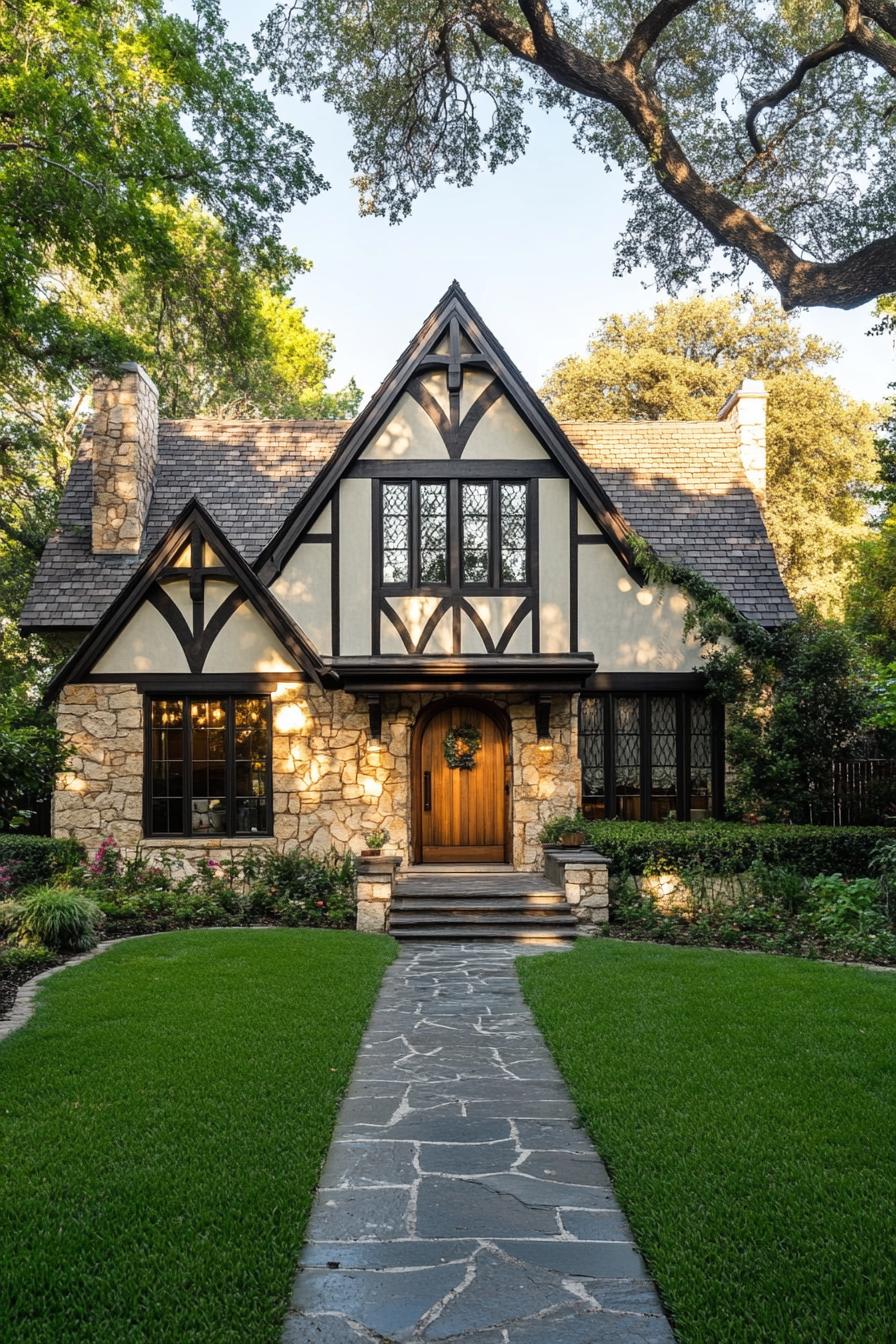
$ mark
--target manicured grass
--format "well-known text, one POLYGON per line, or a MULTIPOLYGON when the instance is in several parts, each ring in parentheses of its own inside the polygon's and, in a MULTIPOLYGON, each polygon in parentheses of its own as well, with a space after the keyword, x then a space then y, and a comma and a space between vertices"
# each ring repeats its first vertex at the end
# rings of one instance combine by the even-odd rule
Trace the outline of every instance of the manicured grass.
POLYGON ((22 1344, 137 1344, 264 1344, 278 1340, 312 1195, 338 1108, 383 971, 394 952, 391 940, 338 932, 280 929, 183 932, 123 943, 80 967, 60 972, 43 986, 36 1017, 0 1048, 0 1338, 22 1344))
POLYGON ((608 942, 578 943, 572 952, 518 961, 524 992, 606 1162, 673 1321, 678 1339, 688 1344, 882 1344, 896 1337, 896 975, 786 958, 608 942))

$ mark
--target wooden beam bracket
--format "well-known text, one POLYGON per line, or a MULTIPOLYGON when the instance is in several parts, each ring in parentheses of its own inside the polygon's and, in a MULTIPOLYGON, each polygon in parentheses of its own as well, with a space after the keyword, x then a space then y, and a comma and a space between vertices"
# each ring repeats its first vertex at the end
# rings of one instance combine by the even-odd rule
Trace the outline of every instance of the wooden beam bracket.
POLYGON ((371 695, 367 697, 369 721, 369 736, 372 741, 377 741, 381 739, 382 731, 382 701, 379 695, 371 695))

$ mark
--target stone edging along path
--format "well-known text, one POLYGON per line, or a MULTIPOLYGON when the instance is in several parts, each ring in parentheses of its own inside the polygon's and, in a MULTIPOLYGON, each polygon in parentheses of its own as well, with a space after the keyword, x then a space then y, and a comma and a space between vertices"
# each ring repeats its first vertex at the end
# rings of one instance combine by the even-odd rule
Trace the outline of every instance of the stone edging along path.
POLYGON ((413 1344, 673 1344, 672 1331, 601 1163, 520 990, 513 959, 537 950, 510 943, 474 945, 405 944, 385 975, 343 1104, 312 1212, 282 1344, 413 1344))

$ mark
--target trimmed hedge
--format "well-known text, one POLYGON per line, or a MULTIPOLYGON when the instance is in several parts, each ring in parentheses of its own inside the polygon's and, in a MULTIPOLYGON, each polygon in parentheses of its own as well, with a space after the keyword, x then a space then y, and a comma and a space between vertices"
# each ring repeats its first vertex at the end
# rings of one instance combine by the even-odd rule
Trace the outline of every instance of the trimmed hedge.
POLYGON ((887 827, 832 827, 762 823, 758 824, 715 822, 671 822, 599 821, 586 824, 590 841, 611 861, 613 870, 639 874, 652 871, 677 870, 696 864, 713 873, 745 872, 756 859, 770 866, 792 869, 808 877, 837 873, 850 877, 867 876, 874 846, 882 840, 896 841, 896 829, 887 827))
POLYGON ((0 869, 7 869, 11 874, 13 891, 28 886, 50 882, 59 873, 73 867, 85 859, 85 851, 80 842, 70 838, 57 838, 9 833, 0 833, 0 869))

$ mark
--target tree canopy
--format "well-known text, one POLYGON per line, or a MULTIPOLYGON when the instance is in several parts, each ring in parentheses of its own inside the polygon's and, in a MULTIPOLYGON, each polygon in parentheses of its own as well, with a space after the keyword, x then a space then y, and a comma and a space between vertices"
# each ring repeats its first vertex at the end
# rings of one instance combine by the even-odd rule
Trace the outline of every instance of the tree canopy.
POLYGON ((55 277, 73 271, 101 289, 136 257, 174 272, 181 254, 171 231, 179 206, 192 197, 220 220, 229 241, 249 264, 277 265, 283 259, 278 229, 283 213, 323 185, 311 166, 308 137, 279 120, 271 98, 254 85, 248 51, 228 40, 216 0, 195 0, 192 19, 166 13, 160 0, 0 0, 0 219, 0 360, 22 358, 70 366, 124 353, 107 326, 88 319, 79 321, 64 303, 55 277))
POLYGON ((837 347, 802 332, 796 322, 771 299, 741 297, 697 298, 659 303, 652 312, 604 318, 584 355, 565 358, 548 377, 543 392, 553 413, 561 419, 714 419, 726 397, 745 376, 763 378, 769 392, 767 438, 768 464, 766 519, 786 583, 796 602, 812 602, 826 615, 841 615, 846 587, 852 578, 856 543, 867 534, 864 487, 875 477, 874 408, 847 396, 823 370, 837 355, 837 347))
POLYGON ((632 218, 617 250, 620 269, 651 263, 662 287, 672 289, 706 274, 718 246, 735 274, 752 260, 778 290, 785 307, 820 305, 850 308, 896 288, 896 156, 893 152, 893 103, 896 90, 896 0, 770 0, 758 6, 751 0, 600 0, 551 4, 543 0, 371 0, 361 8, 350 0, 278 0, 256 37, 259 53, 282 86, 303 94, 318 89, 350 119, 354 134, 353 158, 363 209, 400 219, 418 194, 442 179, 466 186, 483 166, 493 170, 523 155, 527 142, 526 106, 534 101, 567 117, 577 146, 624 173, 632 218))

